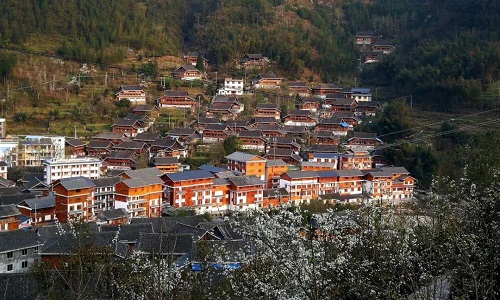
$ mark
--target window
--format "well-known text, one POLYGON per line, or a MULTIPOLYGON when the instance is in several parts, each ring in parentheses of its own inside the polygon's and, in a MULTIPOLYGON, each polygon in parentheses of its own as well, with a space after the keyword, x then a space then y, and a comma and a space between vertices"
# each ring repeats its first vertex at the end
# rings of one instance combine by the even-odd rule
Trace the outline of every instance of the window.
POLYGON ((28 253, 28 249, 23 249, 22 251, 22 255, 27 255, 28 253))
POLYGON ((12 251, 7 253, 7 258, 12 258, 13 256, 13 252, 12 251))
POLYGON ((28 266, 28 261, 23 261, 22 264, 22 268, 27 268, 28 266))
POLYGON ((13 264, 9 264, 8 266, 7 264, 7 271, 12 271, 13 269, 13 264))

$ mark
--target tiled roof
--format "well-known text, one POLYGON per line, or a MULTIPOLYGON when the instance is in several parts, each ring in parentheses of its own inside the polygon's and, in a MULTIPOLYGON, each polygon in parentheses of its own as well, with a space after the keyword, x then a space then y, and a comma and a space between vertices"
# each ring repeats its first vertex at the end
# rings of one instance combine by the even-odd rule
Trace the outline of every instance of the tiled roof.
POLYGON ((135 157, 135 152, 132 150, 114 150, 110 152, 110 153, 106 159, 106 160, 113 159, 134 159, 135 157))
POLYGON ((4 205, 0 206, 0 218, 4 218, 21 215, 21 213, 14 204, 10 204, 8 205, 4 205))
POLYGON ((193 235, 191 234, 177 234, 173 235, 171 234, 145 233, 141 233, 139 240, 135 247, 136 251, 144 253, 165 254, 175 254, 180 255, 190 252, 193 248, 194 244, 193 235))
POLYGON ((149 167, 151 168, 146 168, 134 170, 129 170, 124 172, 124 174, 130 178, 138 179, 149 178, 158 178, 164 174, 157 168, 155 167, 149 167))
POLYGON ((287 188, 275 188, 271 189, 267 189, 263 191, 263 197, 266 198, 273 198, 278 197, 278 195, 282 197, 283 196, 289 196, 289 192, 285 189, 287 188))
POLYGON ((108 149, 112 147, 114 145, 109 141, 98 141, 94 140, 88 143, 87 148, 94 148, 99 149, 103 148, 108 149))
POLYGON ((70 140, 66 140, 66 143, 71 146, 76 147, 81 146, 85 146, 85 144, 79 139, 72 139, 70 140))
POLYGON ((124 138, 124 134, 123 133, 111 132, 103 132, 94 137, 94 139, 104 139, 109 140, 122 139, 124 138))
POLYGON ((34 247, 43 244, 41 240, 37 234, 34 230, 28 230, 20 229, 20 230, 0 232, 0 253, 8 252, 16 250, 34 247))
POLYGON ((138 133, 133 140, 136 141, 154 141, 159 138, 161 138, 159 134, 152 133, 148 133, 140 132, 142 133, 138 133))
POLYGON ((232 182, 235 186, 247 186, 260 185, 264 185, 264 181, 263 181, 258 178, 254 176, 243 176, 245 175, 241 176, 229 177, 228 180, 232 182))
POLYGON ((60 184, 67 190, 73 190, 86 188, 95 187, 95 185, 89 178, 85 177, 74 177, 72 178, 66 178, 60 179, 60 184))
POLYGON ((406 168, 402 167, 387 167, 383 166, 385 167, 381 167, 382 170, 393 174, 410 174, 410 173, 406 168))
POLYGON ((270 167, 279 166, 288 166, 287 162, 286 164, 282 159, 274 159, 272 160, 267 160, 266 163, 267 166, 272 166, 270 167))
POLYGON ((153 162, 155 166, 162 166, 174 164, 180 164, 180 162, 178 158, 174 157, 156 157, 153 162))
POLYGON ((130 188, 137 188, 152 185, 161 185, 165 182, 159 178, 149 177, 144 177, 146 178, 127 179, 123 179, 122 182, 130 188))
POLYGON ((316 172, 312 171, 291 171, 284 174, 288 175, 291 179, 293 179, 305 178, 318 177, 318 175, 316 172))
POLYGON ((214 176, 209 171, 201 170, 191 170, 187 171, 174 173, 166 174, 164 175, 169 178, 173 181, 183 181, 196 179, 200 179, 213 178, 214 176))
POLYGON ((91 179, 91 180, 95 185, 97 187, 107 187, 116 185, 117 183, 121 181, 121 178, 119 177, 102 177, 95 179, 91 179))
POLYGON ((353 169, 351 170, 338 170, 336 171, 339 176, 344 177, 350 177, 359 176, 363 176, 363 172, 361 170, 357 170, 353 169))
POLYGON ((55 196, 47 196, 47 197, 28 199, 27 199, 20 203, 19 205, 29 207, 29 208, 39 210, 39 209, 50 208, 55 207, 55 196))
POLYGON ((226 169, 221 168, 214 166, 205 164, 201 166, 197 169, 208 171, 212 173, 216 173, 224 171, 226 171, 226 169))
POLYGON ((238 151, 226 156, 227 161, 228 160, 230 160, 240 162, 246 162, 251 160, 256 157, 258 157, 257 155, 241 152, 238 151))
POLYGON ((116 145, 112 148, 116 149, 120 149, 129 150, 133 149, 135 150, 144 148, 147 145, 143 142, 137 141, 125 141, 118 145, 116 145))
POLYGON ((126 210, 122 208, 117 208, 119 209, 114 209, 102 211, 98 216, 98 218, 104 217, 105 220, 114 220, 123 218, 128 216, 128 214, 126 210))

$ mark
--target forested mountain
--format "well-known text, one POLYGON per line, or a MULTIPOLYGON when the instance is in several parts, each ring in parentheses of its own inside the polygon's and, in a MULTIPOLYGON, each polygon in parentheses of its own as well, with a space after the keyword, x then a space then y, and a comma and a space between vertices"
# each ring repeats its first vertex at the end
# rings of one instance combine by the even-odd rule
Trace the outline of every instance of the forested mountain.
POLYGON ((274 61, 271 70, 292 79, 304 78, 306 69, 318 75, 326 82, 335 82, 358 75, 361 52, 353 46, 353 37, 357 31, 369 30, 397 45, 397 53, 373 67, 363 68, 361 84, 387 86, 395 95, 411 94, 423 101, 432 101, 443 109, 465 103, 481 106, 485 97, 493 94, 498 85, 500 53, 500 32, 498 28, 499 2, 494 0, 448 0, 444 1, 426 0, 375 0, 371 1, 351 0, 323 1, 288 0, 165 0, 122 1, 70 0, 62 2, 50 0, 3 0, 0 9, 0 39, 2 44, 58 53, 68 57, 104 62, 119 62, 124 59, 128 48, 142 51, 146 56, 179 55, 186 50, 199 50, 205 52, 213 65, 223 69, 244 53, 262 53, 274 61))

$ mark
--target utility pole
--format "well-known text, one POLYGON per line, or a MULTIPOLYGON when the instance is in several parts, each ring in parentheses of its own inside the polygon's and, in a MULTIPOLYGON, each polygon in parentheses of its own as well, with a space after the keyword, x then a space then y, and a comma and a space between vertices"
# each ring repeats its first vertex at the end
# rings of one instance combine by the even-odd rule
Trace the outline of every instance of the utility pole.
POLYGON ((108 79, 108 74, 106 71, 105 78, 105 84, 104 82, 105 87, 107 87, 108 79))

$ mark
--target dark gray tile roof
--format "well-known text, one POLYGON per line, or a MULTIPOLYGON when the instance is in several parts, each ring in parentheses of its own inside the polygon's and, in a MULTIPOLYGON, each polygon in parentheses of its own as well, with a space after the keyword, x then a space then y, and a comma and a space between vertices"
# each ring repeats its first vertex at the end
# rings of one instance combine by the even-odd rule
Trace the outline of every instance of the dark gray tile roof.
POLYGON ((272 160, 267 160, 266 163, 267 166, 272 166, 270 167, 279 166, 287 166, 288 164, 281 159, 276 159, 272 160))
POLYGON ((389 167, 383 166, 385 167, 381 167, 382 170, 393 174, 405 174, 407 175, 411 173, 405 168, 403 167, 389 167))
POLYGON ((94 139, 100 139, 111 140, 120 139, 124 139, 125 137, 123 133, 111 132, 103 132, 94 137, 94 139))
POLYGON ((18 216, 22 214, 21 213, 16 206, 17 205, 11 204, 7 205, 4 205, 0 206, 0 218, 6 218, 14 216, 18 216))
POLYGON ((107 149, 113 148, 112 147, 113 145, 111 141, 98 141, 94 140, 90 142, 89 143, 87 146, 87 148, 107 149))
POLYGON ((339 176, 344 177, 350 177, 359 176, 363 176, 363 172, 360 170, 356 170, 352 169, 354 170, 338 170, 336 171, 339 176))
POLYGON ((67 144, 74 147, 82 146, 86 146, 85 145, 80 139, 69 139, 71 140, 66 140, 66 144, 67 144))
POLYGON ((285 189, 287 188, 274 188, 272 189, 267 189, 263 191, 263 197, 268 198, 274 198, 278 196, 278 195, 283 196, 289 196, 289 192, 285 189))
POLYGON ((116 185, 117 183, 121 181, 121 178, 119 177, 102 177, 95 179, 91 179, 91 180, 95 185, 97 187, 107 187, 116 185))
POLYGON ((19 205, 21 206, 25 206, 32 209, 36 209, 36 210, 55 207, 55 196, 51 195, 53 196, 41 197, 43 198, 37 198, 27 199, 20 203, 19 205))
POLYGON ((194 243, 192 234, 173 234, 145 233, 141 233, 139 240, 135 247, 135 251, 148 254, 157 254, 161 255, 172 254, 181 255, 189 252, 193 249, 194 243))
POLYGON ((316 172, 312 171, 291 171, 284 174, 288 175, 291 179, 308 178, 313 177, 318 177, 318 175, 316 172))
POLYGON ((0 253, 8 252, 10 251, 29 248, 42 245, 43 243, 40 238, 34 230, 30 230, 20 229, 20 230, 0 232, 0 253))
POLYGON ((225 171, 227 170, 219 167, 218 167, 206 164, 205 164, 197 168, 199 169, 208 171, 212 173, 216 173, 225 171))
POLYGON ((155 166, 161 166, 175 164, 180 164, 180 162, 178 158, 174 157, 156 157, 153 162, 155 166))
MULTIPOLYGON (((100 228, 102 232, 115 232, 120 231, 118 234, 118 240, 122 242, 133 243, 138 241, 141 233, 155 233, 153 226, 151 222, 145 222, 143 223, 137 223, 117 225, 101 225, 100 228)), ((148 221, 148 219, 141 219, 145 221, 148 221)))
POLYGON ((124 172, 128 177, 136 179, 151 178, 153 179, 158 178, 164 174, 157 168, 155 167, 151 167, 149 168, 140 169, 134 170, 129 170, 124 172))
POLYGON ((72 178, 66 178, 60 179, 60 184, 67 190, 73 190, 86 188, 95 187, 95 185, 89 178, 85 177, 74 177, 72 178))
POLYGON ((146 145, 144 142, 138 141, 126 141, 121 143, 118 145, 116 145, 112 148, 116 149, 133 150, 138 150, 143 148, 147 146, 146 145))
POLYGON ((136 141, 154 141, 159 138, 161 138, 162 137, 158 134, 152 133, 147 133, 141 132, 143 133, 138 133, 134 138, 133 140, 136 141))
POLYGON ((143 90, 143 87, 139 85, 122 85, 121 88, 121 90, 143 90))
POLYGON ((227 156, 226 157, 227 160, 230 160, 240 162, 246 162, 251 160, 256 157, 260 158, 256 155, 242 152, 237 151, 227 156))
POLYGON ((141 178, 139 179, 124 179, 123 182, 126 185, 130 188, 137 188, 146 186, 153 185, 163 184, 164 182, 159 178, 141 178))
POLYGON ((113 159, 129 159, 133 160, 135 157, 135 152, 132 150, 114 150, 110 152, 110 153, 106 159, 106 160, 113 159))
POLYGON ((173 181, 183 181, 196 179, 213 178, 215 178, 214 177, 211 172, 204 170, 191 170, 187 171, 174 173, 166 174, 164 175, 169 178, 173 181))
POLYGON ((235 186, 246 186, 263 185, 266 183, 265 182, 254 176, 237 176, 233 177, 229 177, 228 180, 232 182, 235 186))
POLYGON ((128 216, 128 214, 126 210, 122 208, 118 208, 118 209, 105 210, 105 211, 100 212, 98 216, 97 217, 104 220, 114 220, 124 218, 128 216))

